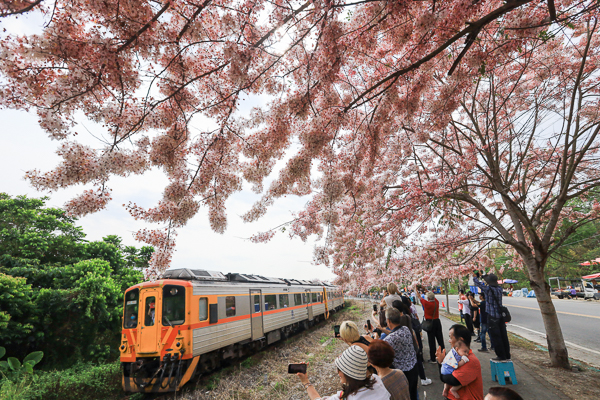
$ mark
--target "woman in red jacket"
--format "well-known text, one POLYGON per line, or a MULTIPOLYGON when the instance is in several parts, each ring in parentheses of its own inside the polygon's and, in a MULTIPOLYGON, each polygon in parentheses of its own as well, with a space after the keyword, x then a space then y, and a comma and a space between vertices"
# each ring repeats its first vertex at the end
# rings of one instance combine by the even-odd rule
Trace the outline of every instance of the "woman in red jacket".
POLYGON ((439 303, 434 294, 430 290, 422 300, 425 320, 432 321, 432 328, 430 332, 427 332, 428 336, 428 341, 430 352, 430 356, 429 363, 437 363, 435 354, 436 350, 436 340, 441 349, 445 349, 441 322, 439 318, 439 303))

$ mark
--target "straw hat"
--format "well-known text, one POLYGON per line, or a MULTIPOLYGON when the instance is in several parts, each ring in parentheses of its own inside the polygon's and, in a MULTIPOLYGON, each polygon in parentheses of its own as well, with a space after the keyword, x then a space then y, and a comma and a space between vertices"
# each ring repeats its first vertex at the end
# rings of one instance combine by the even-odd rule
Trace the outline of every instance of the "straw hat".
POLYGON ((348 377, 361 381, 367 379, 367 374, 368 358, 366 352, 361 348, 357 346, 351 346, 342 353, 339 357, 335 359, 334 363, 338 369, 344 373, 348 377))

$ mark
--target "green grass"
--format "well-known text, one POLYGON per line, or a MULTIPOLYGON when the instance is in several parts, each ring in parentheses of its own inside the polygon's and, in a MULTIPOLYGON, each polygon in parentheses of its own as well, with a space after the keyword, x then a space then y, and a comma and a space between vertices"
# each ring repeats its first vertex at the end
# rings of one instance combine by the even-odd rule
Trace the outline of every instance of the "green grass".
POLYGON ((26 396, 13 397, 13 400, 68 400, 73 399, 90 400, 116 398, 122 395, 120 362, 104 364, 98 364, 82 363, 66 370, 37 373, 26 396))
POLYGON ((326 342, 326 341, 330 339, 330 337, 328 336, 322 336, 319 340, 320 343, 322 344, 326 342))
POLYGON ((510 342, 511 347, 518 347, 530 350, 539 350, 537 344, 522 337, 514 334, 510 332, 508 332, 509 344, 510 342))
POLYGON ((221 379, 223 375, 224 374, 228 373, 232 370, 231 366, 223 369, 212 374, 209 378, 207 383, 206 384, 205 388, 208 390, 213 390, 217 388, 221 379))
POLYGON ((258 364, 259 362, 258 357, 251 356, 243 360, 240 364, 241 367, 244 368, 250 368, 258 364))
POLYGON ((457 323, 459 323, 465 325, 464 322, 461 322, 461 319, 459 314, 454 314, 442 313, 443 316, 457 323))

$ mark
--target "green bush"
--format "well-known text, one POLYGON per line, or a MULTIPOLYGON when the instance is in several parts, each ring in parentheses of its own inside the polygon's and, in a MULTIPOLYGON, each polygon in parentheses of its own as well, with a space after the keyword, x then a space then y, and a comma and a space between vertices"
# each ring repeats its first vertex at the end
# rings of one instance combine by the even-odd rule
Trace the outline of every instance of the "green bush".
POLYGON ((88 363, 80 363, 71 368, 60 371, 44 372, 36 376, 24 397, 13 399, 17 400, 91 400, 112 399, 123 397, 123 393, 121 385, 121 374, 120 361, 106 364, 97 365, 88 363))
POLYGON ((23 400, 27 399, 27 395, 32 392, 32 388, 31 379, 28 377, 23 379, 16 383, 8 379, 0 379, 0 399, 5 400, 23 400))
POLYGON ((79 362, 104 362, 118 357, 118 350, 124 289, 143 281, 142 269, 147 266, 153 251, 151 247, 136 248, 132 246, 123 246, 120 238, 113 235, 107 236, 101 241, 87 241, 81 228, 75 225, 76 219, 69 217, 63 210, 45 207, 46 199, 31 199, 24 196, 11 197, 5 193, 0 193, 0 343, 7 348, 8 356, 21 359, 33 351, 44 351, 44 358, 39 368, 46 370, 68 368, 79 362))

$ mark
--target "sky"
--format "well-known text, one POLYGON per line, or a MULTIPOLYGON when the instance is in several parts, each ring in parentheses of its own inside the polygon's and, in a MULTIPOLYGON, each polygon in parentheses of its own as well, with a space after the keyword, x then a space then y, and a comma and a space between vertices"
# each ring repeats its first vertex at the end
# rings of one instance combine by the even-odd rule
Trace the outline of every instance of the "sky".
MULTIPOLYGON (((228 227, 224 234, 217 234, 210 229, 207 214, 207 209, 203 208, 185 227, 178 230, 176 249, 170 268, 185 268, 256 274, 266 276, 299 279, 311 279, 332 280, 335 276, 328 267, 312 264, 312 254, 315 243, 313 238, 305 243, 298 239, 290 239, 287 234, 278 234, 268 243, 256 244, 247 240, 252 235, 278 226, 293 219, 292 213, 302 210, 308 199, 290 196, 277 200, 264 217, 253 223, 244 223, 240 217, 261 197, 249 190, 249 185, 244 185, 244 190, 233 195, 227 202, 228 227)), ((55 152, 60 142, 50 140, 39 126, 35 112, 0 109, 0 192, 5 192, 12 196, 25 195, 32 197, 50 196, 47 206, 61 207, 71 198, 83 191, 87 187, 79 186, 51 193, 35 191, 24 179, 25 172, 34 169, 44 172, 51 170, 60 162, 60 158, 55 152)), ((134 240, 133 233, 142 228, 155 228, 160 226, 134 220, 123 206, 131 201, 143 207, 154 207, 162 196, 162 192, 167 180, 160 170, 155 169, 140 176, 120 177, 112 178, 108 185, 112 190, 113 199, 105 210, 80 218, 77 223, 87 235, 87 240, 99 240, 108 235, 119 235, 125 244, 139 246, 146 245, 134 240)), ((5 27, 7 33, 37 33, 43 24, 43 19, 35 16, 16 19, 6 18, 0 21, 0 33, 5 27)), ((82 117, 83 129, 78 129, 77 141, 99 148, 101 144, 87 130, 101 137, 100 129, 82 117)), ((266 100, 253 98, 241 107, 240 113, 248 112, 251 106, 266 100)))
MULTIPOLYGON (((315 242, 310 239, 305 243, 298 239, 291 239, 285 234, 278 234, 268 244, 253 244, 247 238, 256 233, 270 229, 292 219, 292 212, 301 210, 308 199, 290 196, 277 200, 264 217, 253 223, 244 223, 240 218, 259 197, 245 186, 244 190, 233 195, 227 202, 228 227, 224 234, 217 234, 210 229, 206 209, 202 209, 184 228, 178 230, 177 245, 171 267, 214 270, 223 272, 254 273, 268 276, 301 279, 333 279, 334 275, 327 267, 312 265, 312 253, 315 242)), ((0 136, 0 190, 13 196, 24 195, 35 197, 50 196, 47 206, 60 207, 72 197, 83 190, 83 186, 74 187, 52 193, 40 192, 31 187, 24 177, 26 171, 34 169, 48 171, 58 164, 60 157, 55 153, 58 143, 49 139, 38 125, 36 114, 22 111, 0 110, 1 131, 0 136)), ((115 234, 123 238, 124 244, 139 246, 144 244, 135 241, 132 234, 140 228, 157 226, 134 220, 122 205, 131 201, 145 207, 154 206, 162 196, 162 189, 167 181, 161 171, 154 169, 144 175, 112 178, 108 185, 113 189, 112 194, 113 199, 105 210, 80 218, 77 223, 83 228, 88 240, 100 240, 104 236, 115 234)), ((91 137, 82 137, 81 141, 91 144, 96 140, 91 137)))

